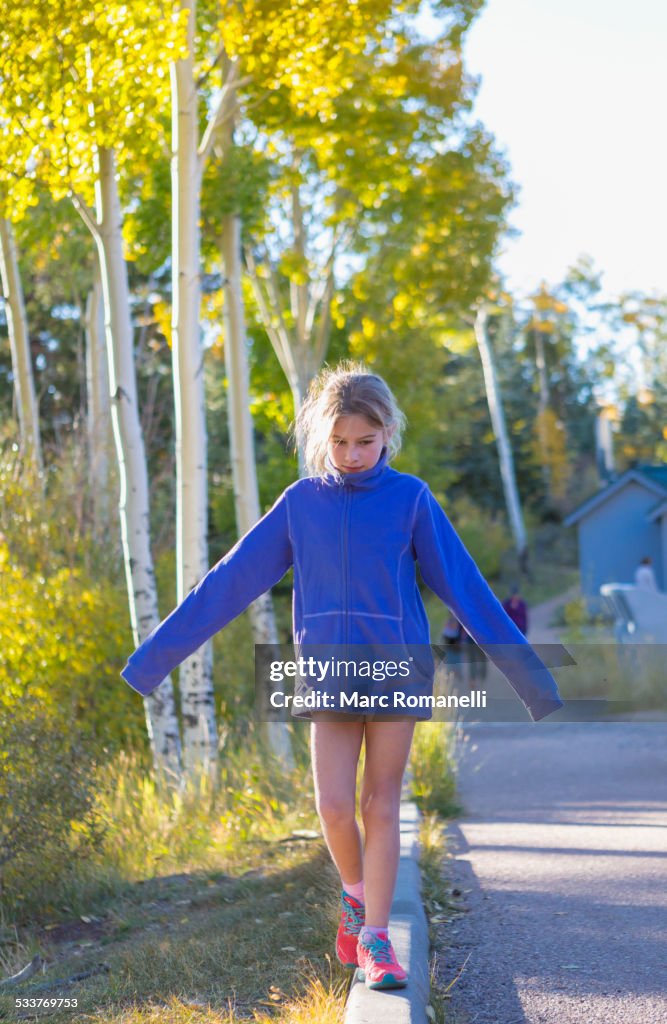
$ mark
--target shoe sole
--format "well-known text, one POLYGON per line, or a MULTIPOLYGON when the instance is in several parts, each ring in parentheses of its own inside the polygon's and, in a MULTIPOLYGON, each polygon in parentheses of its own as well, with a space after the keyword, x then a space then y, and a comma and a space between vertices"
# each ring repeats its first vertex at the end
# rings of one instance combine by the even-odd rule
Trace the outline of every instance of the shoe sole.
POLYGON ((387 974, 381 981, 373 982, 367 980, 363 969, 359 967, 359 980, 364 982, 367 988, 375 990, 384 989, 397 989, 406 987, 408 983, 408 979, 398 979, 392 974, 387 974))

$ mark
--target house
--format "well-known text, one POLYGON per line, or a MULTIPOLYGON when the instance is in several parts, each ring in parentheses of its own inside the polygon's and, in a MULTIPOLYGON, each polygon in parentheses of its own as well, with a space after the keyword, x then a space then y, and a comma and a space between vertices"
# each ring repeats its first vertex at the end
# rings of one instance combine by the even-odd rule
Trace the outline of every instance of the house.
POLYGON ((580 575, 582 592, 591 608, 598 606, 600 585, 607 583, 633 583, 635 569, 644 555, 651 558, 659 589, 667 590, 667 465, 632 467, 599 491, 573 511, 564 521, 565 526, 577 525, 578 531, 580 575))

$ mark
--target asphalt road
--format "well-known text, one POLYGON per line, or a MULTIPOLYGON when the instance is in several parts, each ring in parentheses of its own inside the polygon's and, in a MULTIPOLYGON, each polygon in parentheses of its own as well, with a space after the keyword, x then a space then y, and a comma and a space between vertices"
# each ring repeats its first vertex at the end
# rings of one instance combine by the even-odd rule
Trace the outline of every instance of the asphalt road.
POLYGON ((462 910, 448 927, 449 949, 438 971, 447 985, 468 961, 451 990, 449 1024, 667 1024, 667 723, 545 723, 487 724, 464 726, 460 738, 459 794, 466 813, 450 827, 448 874, 451 886, 460 891, 462 910))

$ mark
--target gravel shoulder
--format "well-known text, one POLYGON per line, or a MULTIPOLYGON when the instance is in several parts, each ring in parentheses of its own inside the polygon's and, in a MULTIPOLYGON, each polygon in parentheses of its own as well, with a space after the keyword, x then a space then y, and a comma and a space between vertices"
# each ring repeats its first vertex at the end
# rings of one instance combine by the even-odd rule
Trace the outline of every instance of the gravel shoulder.
POLYGON ((467 959, 465 968, 451 990, 449 1024, 658 1024, 667 1021, 667 723, 551 723, 470 724, 461 728, 459 738, 459 794, 466 813, 449 827, 448 884, 462 891, 462 911, 451 924, 449 950, 439 966, 440 982, 447 986, 467 959))

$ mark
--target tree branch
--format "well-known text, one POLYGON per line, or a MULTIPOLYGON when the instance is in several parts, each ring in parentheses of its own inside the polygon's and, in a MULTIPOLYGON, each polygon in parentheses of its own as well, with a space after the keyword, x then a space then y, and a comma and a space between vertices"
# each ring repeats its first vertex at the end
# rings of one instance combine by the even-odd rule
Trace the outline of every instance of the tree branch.
POLYGON ((209 69, 200 75, 198 79, 196 79, 195 84, 196 89, 199 90, 204 83, 205 83, 212 72, 221 62, 225 56, 226 52, 223 46, 219 51, 209 69))
POLYGON ((100 238, 100 226, 94 212, 80 195, 71 187, 69 194, 75 208, 95 239, 100 238))
POLYGON ((202 169, 210 154, 218 129, 235 113, 238 89, 250 81, 250 76, 238 79, 238 65, 235 61, 230 67, 229 76, 222 88, 217 103, 210 116, 198 151, 198 155, 202 169))
POLYGON ((289 341, 289 336, 274 295, 269 295, 269 299, 264 295, 254 259, 250 250, 246 249, 245 253, 246 261, 246 266, 264 325, 277 357, 290 386, 295 376, 295 368, 293 355, 289 341), (278 323, 278 327, 274 326, 272 319, 272 311, 269 307, 270 302, 273 306, 273 312, 278 323))

